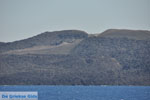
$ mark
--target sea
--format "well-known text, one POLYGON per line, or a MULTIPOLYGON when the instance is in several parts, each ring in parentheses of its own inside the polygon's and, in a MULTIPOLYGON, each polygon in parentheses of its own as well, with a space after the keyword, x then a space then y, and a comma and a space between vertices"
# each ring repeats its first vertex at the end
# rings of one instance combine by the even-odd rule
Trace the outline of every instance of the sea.
POLYGON ((23 91, 37 91, 38 93, 38 100, 150 100, 150 86, 56 86, 42 85, 20 86, 16 85, 18 86, 0 86, 0 90, 1 92, 10 91, 14 92, 23 91))

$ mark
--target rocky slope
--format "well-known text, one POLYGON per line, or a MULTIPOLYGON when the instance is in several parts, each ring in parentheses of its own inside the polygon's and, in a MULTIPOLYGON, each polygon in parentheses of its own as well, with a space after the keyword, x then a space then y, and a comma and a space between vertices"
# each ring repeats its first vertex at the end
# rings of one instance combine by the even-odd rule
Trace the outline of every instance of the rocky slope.
POLYGON ((0 43, 0 85, 6 85, 10 84, 13 85, 20 84, 29 85, 34 84, 38 85, 42 84, 53 85, 150 85, 150 31, 144 31, 124 30, 120 30, 112 29, 95 36, 93 35, 88 35, 86 32, 77 30, 70 30, 50 32, 46 32, 30 38, 25 40, 17 41, 9 43, 0 43))

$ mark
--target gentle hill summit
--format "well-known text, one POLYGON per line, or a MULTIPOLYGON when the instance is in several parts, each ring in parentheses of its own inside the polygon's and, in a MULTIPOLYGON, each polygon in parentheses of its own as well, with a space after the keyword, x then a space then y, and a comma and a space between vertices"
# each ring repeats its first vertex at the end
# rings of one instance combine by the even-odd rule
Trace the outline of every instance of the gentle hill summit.
POLYGON ((108 30, 107 30, 98 35, 99 37, 103 37, 118 38, 126 38, 140 40, 150 40, 150 31, 138 30, 134 30, 120 29, 110 29, 108 30))

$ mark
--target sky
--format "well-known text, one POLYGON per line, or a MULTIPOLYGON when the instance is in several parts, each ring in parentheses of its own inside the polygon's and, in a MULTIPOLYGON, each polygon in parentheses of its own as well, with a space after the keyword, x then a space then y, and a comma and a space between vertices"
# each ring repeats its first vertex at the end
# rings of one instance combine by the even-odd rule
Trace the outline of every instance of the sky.
POLYGON ((10 42, 27 38, 31 37, 44 32, 47 31, 51 31, 68 30, 73 29, 82 30, 87 32, 91 34, 98 33, 102 32, 108 29, 122 29, 145 30, 150 30, 150 0, 0 0, 0 42, 10 42))

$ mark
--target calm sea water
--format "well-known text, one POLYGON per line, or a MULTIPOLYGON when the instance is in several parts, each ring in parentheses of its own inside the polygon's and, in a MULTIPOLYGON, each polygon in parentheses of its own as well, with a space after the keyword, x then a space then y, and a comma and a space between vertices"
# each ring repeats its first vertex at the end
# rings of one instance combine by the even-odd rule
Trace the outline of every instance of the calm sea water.
POLYGON ((38 92, 39 100, 150 100, 150 86, 0 86, 0 91, 36 91, 38 92))

